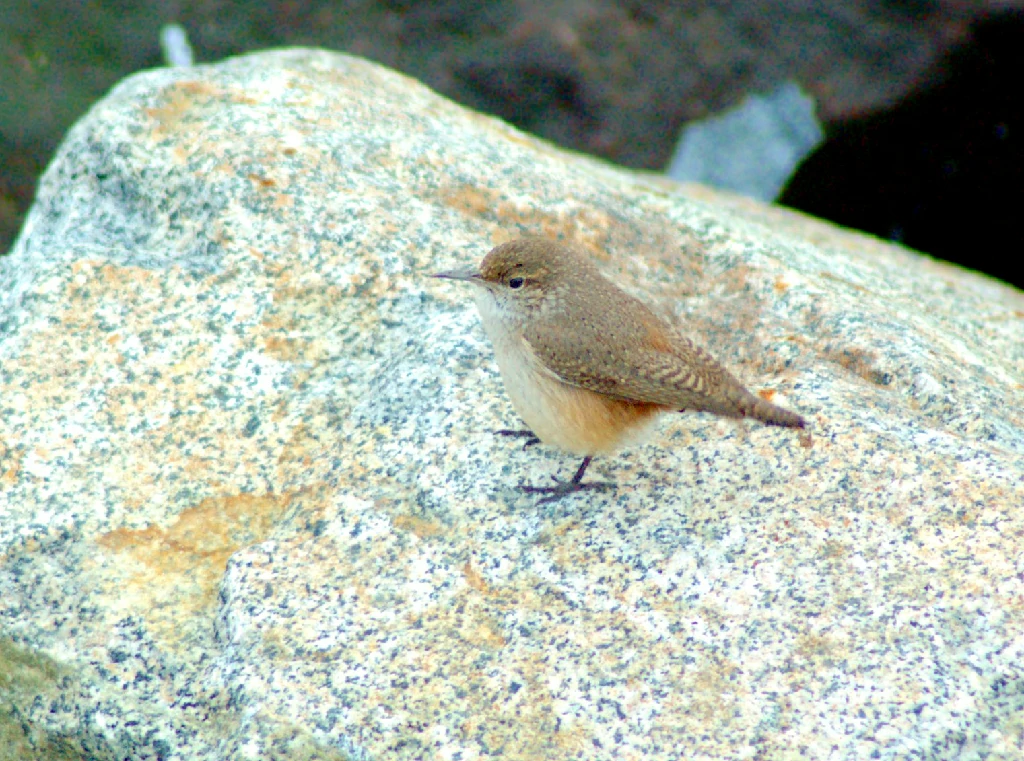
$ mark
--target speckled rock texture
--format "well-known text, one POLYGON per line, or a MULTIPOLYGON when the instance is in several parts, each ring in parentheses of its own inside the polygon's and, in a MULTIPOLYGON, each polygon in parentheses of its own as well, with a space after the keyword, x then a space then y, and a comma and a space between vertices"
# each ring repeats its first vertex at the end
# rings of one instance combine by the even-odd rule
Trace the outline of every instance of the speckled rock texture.
POLYGON ((73 130, 48 173, 14 254, 0 263, 0 741, 10 758, 171 759, 1020 759, 1024 735, 1024 295, 998 283, 793 214, 576 157, 447 102, 408 78, 343 55, 298 50, 259 54, 193 70, 159 70, 125 80, 73 130), (428 274, 477 262, 492 245, 525 233, 573 241, 590 251, 608 274, 664 311, 754 389, 813 421, 814 445, 791 432, 693 414, 666 416, 647 443, 594 462, 593 475, 618 487, 540 507, 516 485, 572 475, 574 458, 496 437, 493 430, 518 426, 467 291, 428 274))

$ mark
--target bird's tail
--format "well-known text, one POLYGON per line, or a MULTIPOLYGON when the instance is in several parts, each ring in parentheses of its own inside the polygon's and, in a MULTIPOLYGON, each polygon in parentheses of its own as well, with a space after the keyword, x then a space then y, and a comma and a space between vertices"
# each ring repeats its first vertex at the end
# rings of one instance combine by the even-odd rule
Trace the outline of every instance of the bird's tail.
POLYGON ((807 423, 803 417, 796 413, 773 404, 741 388, 732 393, 734 403, 743 416, 755 419, 767 425, 806 429, 807 423))

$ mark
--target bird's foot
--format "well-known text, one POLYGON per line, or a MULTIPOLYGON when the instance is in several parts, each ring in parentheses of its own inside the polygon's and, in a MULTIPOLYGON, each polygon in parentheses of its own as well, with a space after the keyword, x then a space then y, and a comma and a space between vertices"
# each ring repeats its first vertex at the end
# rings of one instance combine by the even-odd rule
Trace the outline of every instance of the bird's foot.
POLYGON ((614 488, 615 484, 607 482, 594 482, 582 483, 583 476, 592 458, 587 456, 571 480, 565 482, 552 475, 555 486, 537 486, 521 485, 520 487, 524 492, 534 494, 547 494, 536 504, 540 505, 556 501, 571 494, 588 489, 594 489, 601 490, 614 488))
POLYGON ((517 430, 504 429, 494 432, 498 435, 513 438, 527 438, 523 445, 524 450, 529 447, 534 445, 540 443, 540 439, 530 430, 517 430))
POLYGON ((555 486, 539 486, 521 485, 520 489, 526 493, 547 495, 538 501, 537 505, 553 502, 574 493, 589 489, 603 490, 613 488, 614 484, 607 482, 588 482, 584 483, 571 481, 565 481, 552 477, 556 484, 555 486))

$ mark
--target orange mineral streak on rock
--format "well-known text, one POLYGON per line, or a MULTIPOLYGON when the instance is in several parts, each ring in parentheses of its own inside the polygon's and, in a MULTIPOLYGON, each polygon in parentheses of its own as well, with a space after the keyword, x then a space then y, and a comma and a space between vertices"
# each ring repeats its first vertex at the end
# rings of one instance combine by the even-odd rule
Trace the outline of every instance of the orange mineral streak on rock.
POLYGON ((292 500, 292 495, 239 495, 212 497, 180 513, 175 521, 166 527, 151 525, 141 529, 121 528, 97 536, 97 544, 107 552, 94 570, 100 577, 99 589, 118 601, 113 604, 125 615, 138 615, 145 619, 151 632, 170 646, 184 640, 189 632, 208 627, 218 588, 230 556, 241 548, 263 541, 269 536, 292 500))

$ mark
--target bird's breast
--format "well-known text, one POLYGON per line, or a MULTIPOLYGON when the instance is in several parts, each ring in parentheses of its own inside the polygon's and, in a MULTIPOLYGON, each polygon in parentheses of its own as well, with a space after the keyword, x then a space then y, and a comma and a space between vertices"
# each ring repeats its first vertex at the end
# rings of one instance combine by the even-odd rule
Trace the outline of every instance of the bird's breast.
POLYGON ((566 383, 545 366, 526 340, 487 293, 478 302, 484 327, 493 345, 497 362, 507 391, 515 409, 538 438, 545 443, 576 454, 586 456, 611 452, 639 438, 663 409, 659 405, 618 400, 566 383))

